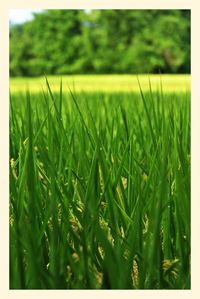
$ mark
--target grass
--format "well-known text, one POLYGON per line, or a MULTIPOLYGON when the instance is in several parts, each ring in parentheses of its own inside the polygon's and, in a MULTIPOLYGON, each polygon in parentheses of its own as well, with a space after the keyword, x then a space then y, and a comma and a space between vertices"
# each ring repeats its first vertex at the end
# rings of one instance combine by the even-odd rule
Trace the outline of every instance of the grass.
POLYGON ((11 93, 10 104, 10 289, 190 289, 190 98, 189 93, 166 93, 161 90, 153 91, 150 84, 148 92, 141 88, 141 93, 74 92, 64 93, 61 83, 59 92, 53 92, 47 81, 47 89, 42 93, 11 93))
MULTIPOLYGON (((76 91, 79 92, 83 91, 88 92, 105 92, 109 93, 120 92, 140 92, 138 84, 136 75, 75 75, 71 76, 63 76, 63 82, 65 82, 65 86, 63 86, 64 91, 68 91, 68 85, 72 90, 74 85, 76 86, 76 91)), ((27 91, 27 86, 31 93, 36 93, 40 92, 42 88, 46 89, 46 84, 43 77, 38 77, 34 78, 10 78, 10 88, 12 92, 27 91)), ((162 83, 165 93, 176 92, 185 92, 190 90, 190 75, 162 75, 162 83)), ((51 88, 54 92, 59 92, 60 86, 60 76, 49 76, 48 78, 51 88)), ((160 85, 160 81, 161 77, 158 75, 151 75, 151 82, 152 90, 157 91, 160 85)), ((148 75, 140 75, 140 82, 141 82, 143 91, 149 91, 149 82, 148 75)))

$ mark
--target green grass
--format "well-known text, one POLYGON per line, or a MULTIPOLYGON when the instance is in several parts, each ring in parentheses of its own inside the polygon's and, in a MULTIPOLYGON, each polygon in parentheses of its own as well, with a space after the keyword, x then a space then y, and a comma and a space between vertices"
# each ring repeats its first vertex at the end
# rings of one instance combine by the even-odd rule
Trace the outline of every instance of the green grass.
POLYGON ((12 93, 10 100, 10 276, 10 289, 190 289, 190 93, 167 93, 160 91, 144 91, 140 93, 114 92, 63 93, 61 83, 59 92, 52 93, 50 87, 44 93, 12 93))

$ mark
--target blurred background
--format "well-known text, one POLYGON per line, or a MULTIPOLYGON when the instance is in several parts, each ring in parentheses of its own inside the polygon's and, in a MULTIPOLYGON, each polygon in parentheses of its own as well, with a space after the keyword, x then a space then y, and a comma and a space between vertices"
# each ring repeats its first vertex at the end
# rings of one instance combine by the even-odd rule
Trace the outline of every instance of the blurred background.
MULTIPOLYGON (((81 10, 45 10, 47 11, 34 12, 33 18, 22 24, 10 23, 10 76, 39 76, 45 74, 76 74, 137 73, 190 73, 190 11, 186 10, 93 10, 89 11, 81 10)), ((26 11, 28 18, 30 19, 30 11, 26 11)))

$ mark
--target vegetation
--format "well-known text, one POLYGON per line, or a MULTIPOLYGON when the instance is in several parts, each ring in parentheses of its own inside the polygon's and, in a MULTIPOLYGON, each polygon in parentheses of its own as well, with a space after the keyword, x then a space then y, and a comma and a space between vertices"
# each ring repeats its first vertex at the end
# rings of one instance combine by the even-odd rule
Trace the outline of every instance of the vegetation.
POLYGON ((190 289, 190 100, 189 93, 166 93, 161 90, 153 91, 149 83, 149 92, 131 93, 126 92, 116 93, 91 92, 87 93, 62 93, 62 82, 59 93, 53 93, 47 81, 47 92, 30 94, 12 93, 10 103, 10 259, 10 289, 171 289, 190 289))
POLYGON ((10 84, 10 289, 190 289, 190 76, 185 74, 190 73, 190 10, 47 10, 35 15, 33 20, 24 24, 10 26, 10 73, 11 77, 10 84), (171 73, 161 77, 152 73, 171 73), (152 74, 148 76, 136 76, 143 73, 152 74), (43 84, 45 74, 50 75, 43 84))
POLYGON ((94 10, 89 12, 82 10, 47 10, 41 13, 35 15, 34 20, 21 25, 11 25, 10 32, 10 72, 11 76, 42 76, 45 74, 83 74, 128 73, 190 73, 190 10, 94 10))
MULTIPOLYGON (((91 75, 74 75, 62 76, 63 82, 63 91, 68 92, 70 88, 78 92, 84 91, 85 92, 107 92, 111 93, 122 92, 134 92, 138 93, 140 91, 137 79, 138 75, 107 75, 91 75)), ((156 91, 160 84, 161 79, 162 81, 162 85, 166 93, 179 92, 190 92, 190 75, 188 74, 182 75, 178 74, 170 75, 151 75, 151 86, 152 90, 156 91)), ((44 77, 30 78, 20 77, 22 78, 10 78, 10 88, 11 92, 26 92, 27 87, 31 93, 37 93, 41 91, 41 89, 46 90, 46 85, 44 77)), ((59 92, 61 76, 48 76, 48 80, 51 86, 51 89, 56 92, 59 92)), ((143 91, 149 91, 149 76, 145 75, 139 75, 140 81, 141 82, 143 91)))

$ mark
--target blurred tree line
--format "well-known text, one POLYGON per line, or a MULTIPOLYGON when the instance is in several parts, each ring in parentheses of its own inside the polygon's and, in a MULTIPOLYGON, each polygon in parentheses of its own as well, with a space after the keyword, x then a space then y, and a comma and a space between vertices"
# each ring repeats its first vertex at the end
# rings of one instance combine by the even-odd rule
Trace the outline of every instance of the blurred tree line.
POLYGON ((190 10, 95 10, 91 11, 77 10, 47 10, 35 15, 33 20, 20 25, 10 25, 10 76, 37 76, 45 74, 118 73, 190 73, 190 10))

